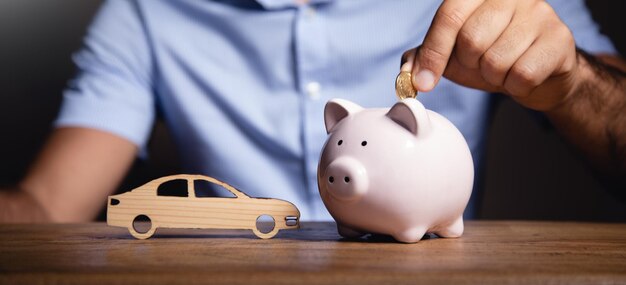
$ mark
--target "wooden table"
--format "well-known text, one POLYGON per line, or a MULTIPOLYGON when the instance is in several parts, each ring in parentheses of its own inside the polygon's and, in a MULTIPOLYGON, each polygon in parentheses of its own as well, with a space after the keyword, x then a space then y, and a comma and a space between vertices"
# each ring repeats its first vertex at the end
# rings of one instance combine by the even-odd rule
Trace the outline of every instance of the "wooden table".
POLYGON ((534 283, 592 284, 607 283, 626 283, 626 224, 500 221, 471 221, 466 223, 466 232, 461 239, 428 238, 414 244, 401 244, 384 237, 375 237, 357 241, 340 240, 333 223, 305 223, 299 231, 282 231, 274 239, 260 240, 249 231, 187 230, 159 229, 153 238, 146 240, 135 240, 125 229, 109 227, 102 223, 81 224, 15 225, 0 225, 0 284, 196 284, 200 283, 267 284, 406 284, 422 283, 433 284, 471 283, 475 284, 534 283))

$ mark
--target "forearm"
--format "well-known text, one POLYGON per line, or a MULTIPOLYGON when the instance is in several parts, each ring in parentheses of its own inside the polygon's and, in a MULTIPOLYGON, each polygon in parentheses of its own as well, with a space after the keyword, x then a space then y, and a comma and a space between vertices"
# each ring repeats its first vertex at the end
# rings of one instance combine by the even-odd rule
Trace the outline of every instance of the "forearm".
POLYGON ((623 71, 605 64, 579 50, 578 55, 578 67, 574 87, 563 103, 546 113, 549 118, 560 133, 585 156, 594 167, 602 174, 622 185, 626 185, 626 77, 623 71))
POLYGON ((137 151, 135 146, 127 140, 112 134, 95 130, 82 128, 62 128, 54 131, 34 164, 30 169, 24 180, 20 184, 20 190, 27 193, 44 208, 51 222, 84 222, 92 220, 106 203, 107 196, 111 194, 119 184, 134 160, 137 151))
POLYGON ((25 191, 20 191, 16 189, 4 189, 0 191, 0 223, 37 223, 48 222, 50 221, 48 215, 38 202, 34 199, 25 191))
POLYGON ((134 160, 137 150, 131 142, 106 132, 82 128, 61 128, 55 130, 25 177, 18 186, 17 190, 0 192, 0 222, 84 222, 92 220, 97 214, 105 203, 106 197, 112 193, 119 183, 134 160))

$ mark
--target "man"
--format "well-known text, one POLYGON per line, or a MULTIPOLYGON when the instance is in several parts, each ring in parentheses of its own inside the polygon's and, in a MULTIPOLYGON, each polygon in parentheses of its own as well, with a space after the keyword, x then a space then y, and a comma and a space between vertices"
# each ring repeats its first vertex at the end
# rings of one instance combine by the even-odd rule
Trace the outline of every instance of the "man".
POLYGON ((17 191, 0 195, 0 216, 3 220, 71 222, 91 220, 125 174, 137 153, 142 153, 156 114, 162 114, 180 149, 186 172, 212 175, 240 187, 253 196, 271 196, 293 201, 301 210, 303 219, 330 219, 317 194, 316 171, 319 152, 326 137, 321 113, 328 98, 343 97, 367 107, 393 105, 393 83, 402 54, 401 70, 412 71, 415 87, 423 92, 419 98, 427 107, 444 115, 460 129, 470 145, 476 165, 480 165, 491 91, 507 94, 523 106, 543 112, 564 137, 578 148, 598 170, 614 177, 624 177, 626 160, 626 99, 623 74, 597 61, 602 60, 618 65, 623 64, 607 39, 600 35, 581 1, 561 0, 548 3, 536 0, 501 1, 495 0, 403 1, 271 0, 245 1, 106 1, 89 30, 83 50, 74 58, 81 72, 69 86, 55 132, 17 191), (581 50, 598 55, 591 57, 581 50))

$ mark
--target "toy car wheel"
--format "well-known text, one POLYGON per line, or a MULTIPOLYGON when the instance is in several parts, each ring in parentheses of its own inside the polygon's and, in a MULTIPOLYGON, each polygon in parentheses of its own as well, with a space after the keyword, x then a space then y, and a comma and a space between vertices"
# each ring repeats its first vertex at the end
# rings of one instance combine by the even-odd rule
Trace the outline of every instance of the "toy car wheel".
POLYGON ((264 239, 268 239, 273 237, 277 234, 279 230, 277 226, 276 225, 274 217, 267 215, 259 215, 261 216, 257 217, 256 223, 254 228, 253 229, 254 234, 258 237, 264 239), (266 229, 260 228, 261 223, 269 223, 269 221, 265 221, 265 222, 261 221, 263 217, 267 217, 271 218, 272 227, 270 231, 266 231, 266 229))
POLYGON ((145 239, 149 238, 155 233, 156 227, 152 221, 148 216, 144 215, 137 215, 130 224, 128 228, 131 235, 138 239, 145 239))

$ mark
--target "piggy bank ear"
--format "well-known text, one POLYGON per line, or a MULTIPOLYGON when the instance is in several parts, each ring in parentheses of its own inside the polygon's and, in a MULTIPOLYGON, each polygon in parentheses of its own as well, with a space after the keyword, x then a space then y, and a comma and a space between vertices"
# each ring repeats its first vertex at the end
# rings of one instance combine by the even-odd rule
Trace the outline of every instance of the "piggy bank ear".
POLYGON ((335 126, 335 125, 348 116, 360 111, 364 108, 354 103, 347 100, 339 99, 332 99, 326 103, 324 111, 324 117, 326 129, 327 133, 330 133, 335 126))
POLYGON ((415 99, 409 98, 411 99, 405 99, 397 103, 390 109, 386 115, 396 123, 416 136, 418 135, 422 136, 430 132, 430 121, 426 109, 420 102, 415 99))

